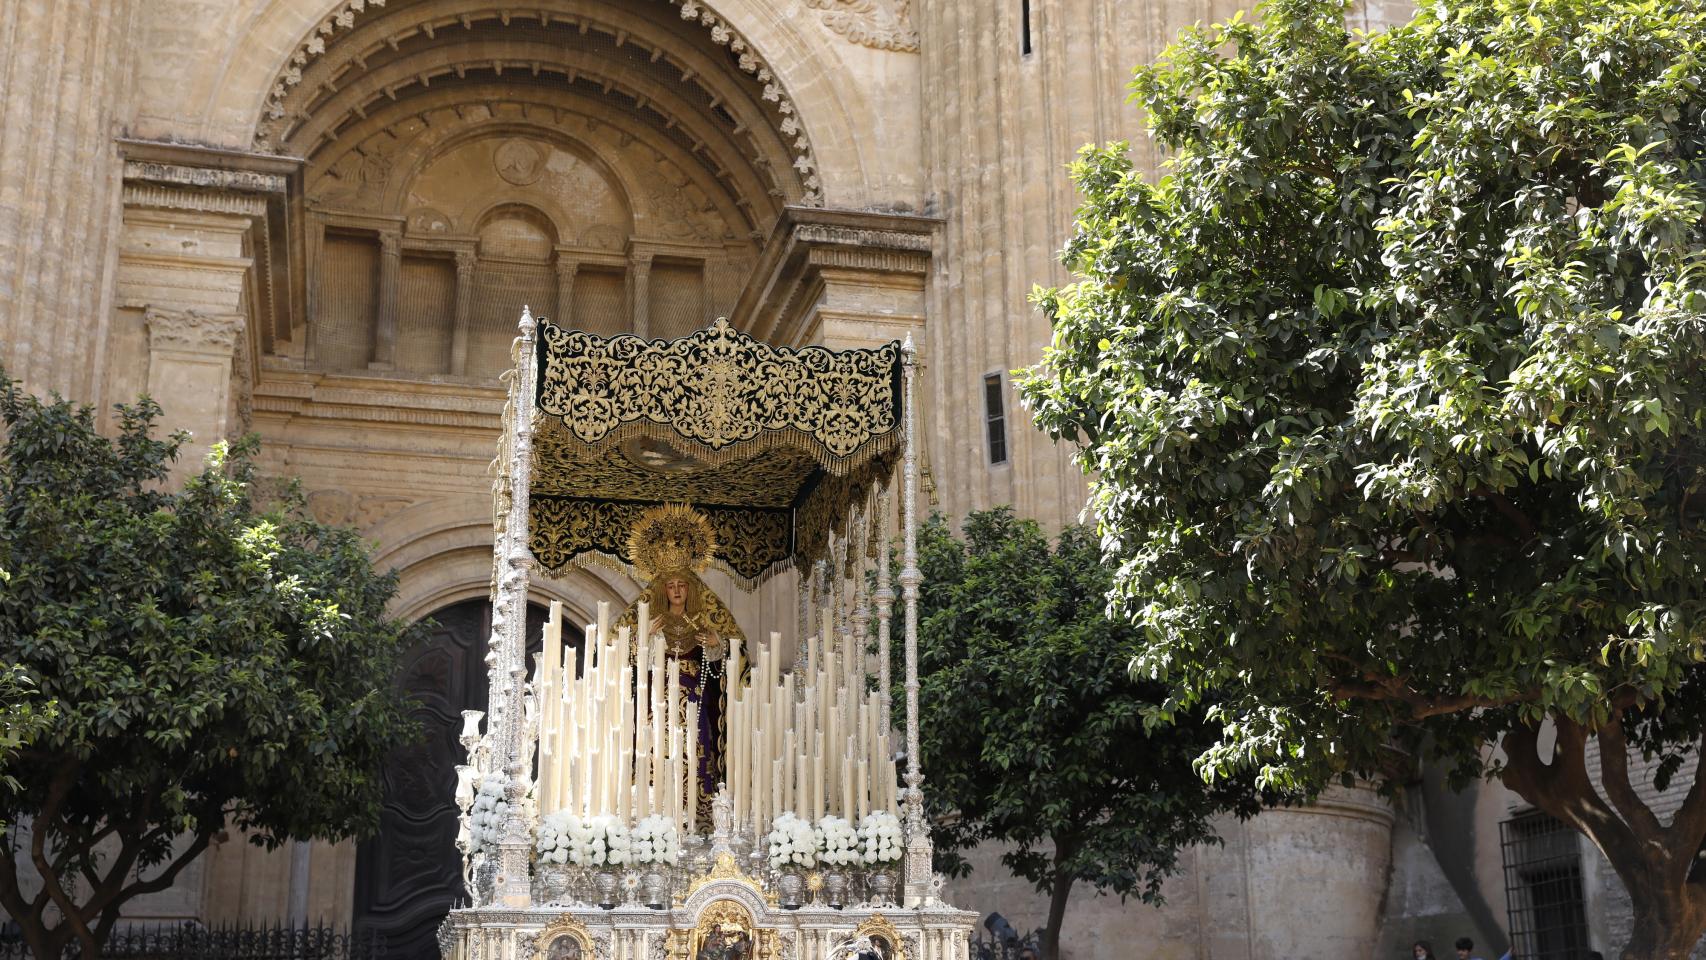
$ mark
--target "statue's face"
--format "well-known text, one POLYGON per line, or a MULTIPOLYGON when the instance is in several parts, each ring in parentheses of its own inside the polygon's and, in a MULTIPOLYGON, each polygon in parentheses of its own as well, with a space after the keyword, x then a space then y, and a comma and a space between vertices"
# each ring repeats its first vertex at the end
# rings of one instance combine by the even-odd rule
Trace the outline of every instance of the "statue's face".
POLYGON ((673 577, 665 582, 665 596, 671 609, 684 608, 687 602, 689 589, 689 584, 684 578, 673 577))

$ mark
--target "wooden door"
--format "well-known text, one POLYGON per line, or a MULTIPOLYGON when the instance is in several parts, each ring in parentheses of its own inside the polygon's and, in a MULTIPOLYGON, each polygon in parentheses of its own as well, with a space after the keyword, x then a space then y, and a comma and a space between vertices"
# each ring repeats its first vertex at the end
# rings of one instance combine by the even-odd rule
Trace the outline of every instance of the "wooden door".
MULTIPOLYGON (((491 605, 484 599, 444 607, 429 618, 435 623, 424 640, 400 659, 398 683, 417 704, 413 714, 421 729, 421 738, 390 756, 384 770, 385 797, 378 834, 359 845, 356 874, 355 911, 357 925, 385 938, 387 960, 433 960, 439 956, 435 932, 450 907, 467 899, 460 876, 460 855, 455 846, 458 811, 454 801, 455 766, 464 759, 460 736, 463 709, 487 709, 487 668, 484 660, 491 619, 491 605)), ((529 655, 538 651, 545 610, 529 607, 529 655)))

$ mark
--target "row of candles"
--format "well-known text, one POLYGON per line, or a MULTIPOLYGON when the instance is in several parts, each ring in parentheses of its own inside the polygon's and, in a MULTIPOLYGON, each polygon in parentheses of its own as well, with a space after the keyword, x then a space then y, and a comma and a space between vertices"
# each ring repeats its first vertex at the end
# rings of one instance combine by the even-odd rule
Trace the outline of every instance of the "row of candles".
MULTIPOLYGON (((539 758, 536 800, 540 817, 562 809, 584 816, 609 814, 626 823, 661 814, 691 834, 711 827, 699 822, 699 737, 699 704, 690 702, 685 686, 700 679, 682 676, 679 660, 666 656, 663 636, 652 636, 648 606, 639 605, 636 631, 611 629, 609 605, 600 604, 598 623, 588 625, 581 650, 562 644, 562 605, 553 602, 533 683, 539 722, 539 758)), ((719 665, 725 691, 724 776, 736 824, 763 828, 783 811, 817 819, 832 813, 855 821, 874 810, 898 810, 897 777, 883 703, 877 691, 867 691, 863 648, 845 634, 833 645, 818 638, 835 636, 826 610, 819 635, 808 640, 802 670, 782 671, 779 633, 748 653, 736 639, 719 665)))

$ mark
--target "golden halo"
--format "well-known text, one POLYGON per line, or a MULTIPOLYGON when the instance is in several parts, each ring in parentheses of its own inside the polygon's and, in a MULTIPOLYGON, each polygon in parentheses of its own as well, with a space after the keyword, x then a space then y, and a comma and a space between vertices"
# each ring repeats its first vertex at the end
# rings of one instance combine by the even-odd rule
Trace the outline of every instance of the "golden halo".
POLYGON ((686 504, 671 504, 650 508, 643 512, 631 531, 628 545, 630 561, 642 576, 649 580, 664 574, 676 572, 697 572, 703 570, 714 556, 717 546, 716 534, 708 518, 686 504))

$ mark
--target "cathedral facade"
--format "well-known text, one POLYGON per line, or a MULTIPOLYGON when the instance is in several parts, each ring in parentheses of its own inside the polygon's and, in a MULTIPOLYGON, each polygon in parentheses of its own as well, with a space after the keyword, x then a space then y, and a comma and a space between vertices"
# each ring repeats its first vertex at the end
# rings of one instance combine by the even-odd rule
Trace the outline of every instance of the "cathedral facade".
MULTIPOLYGON (((257 432, 268 476, 298 478, 316 516, 359 527, 401 579, 398 615, 436 620, 432 640, 406 657, 402 678, 432 726, 482 702, 491 556, 490 476, 511 339, 522 307, 583 330, 670 339, 723 318, 769 344, 856 347, 911 336, 919 346, 926 495, 946 515, 1006 503, 1052 527, 1078 520, 1085 487, 1066 451, 1029 428, 1007 372, 1037 361, 1050 330, 1026 301, 1030 285, 1064 280, 1056 259, 1076 203, 1064 169, 1082 143, 1126 138, 1144 165, 1159 162, 1123 92, 1132 66, 1153 59, 1183 26, 1234 15, 1240 0, 13 0, 0 24, 0 364, 26 386, 110 408, 148 392, 193 439, 185 470, 218 438, 257 432)), ((1397 956, 1418 936, 1500 944, 1527 881, 1511 879, 1511 845, 1524 842, 1514 798, 1498 788, 1451 795, 1426 776, 1396 805, 1360 788, 1336 791, 1313 806, 1225 824, 1223 845, 1190 852, 1160 909, 1076 895, 1064 948, 1071 960, 1397 956)), ((450 896, 440 829, 451 804, 453 758, 427 744, 393 765, 381 834, 362 844, 296 844, 269 853, 232 837, 132 914, 155 920, 364 923, 402 934, 435 924, 450 896)), ((1041 923, 1045 904, 983 850, 953 899, 1026 928, 1041 923)), ((602 601, 625 609, 640 589, 616 573, 588 569, 536 584, 537 603, 559 601, 584 623, 602 601)), ((1616 882, 1585 852, 1576 879, 1596 944, 1616 935, 1616 882)), ((764 591, 730 602, 746 636, 765 636, 795 613, 764 591)), ((1409 13, 1400 0, 1365 0, 1351 16, 1371 30, 1409 13)))

